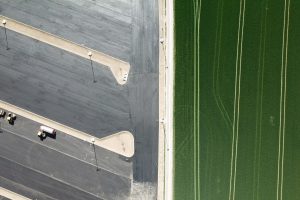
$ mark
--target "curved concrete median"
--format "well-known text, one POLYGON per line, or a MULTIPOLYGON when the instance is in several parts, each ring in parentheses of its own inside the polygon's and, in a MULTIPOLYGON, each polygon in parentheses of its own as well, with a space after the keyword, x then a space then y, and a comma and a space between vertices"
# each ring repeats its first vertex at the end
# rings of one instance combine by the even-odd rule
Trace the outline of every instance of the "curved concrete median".
POLYGON ((64 133, 85 141, 89 142, 93 144, 111 151, 126 157, 132 157, 134 154, 134 138, 132 134, 128 131, 122 131, 103 138, 98 138, 93 136, 89 134, 75 129, 59 123, 44 117, 31 112, 8 103, 0 100, 0 107, 8 111, 24 117, 32 120, 44 125, 48 126, 64 133))
POLYGON ((2 23, 0 25, 1 26, 26 36, 48 44, 77 55, 82 57, 86 59, 90 59, 93 61, 109 67, 109 68, 116 79, 118 83, 122 85, 126 83, 130 68, 130 64, 118 59, 103 53, 73 42, 52 34, 41 30, 18 21, 9 18, 4 16, 0 15, 0 21, 3 22, 5 19, 5 25, 2 23))

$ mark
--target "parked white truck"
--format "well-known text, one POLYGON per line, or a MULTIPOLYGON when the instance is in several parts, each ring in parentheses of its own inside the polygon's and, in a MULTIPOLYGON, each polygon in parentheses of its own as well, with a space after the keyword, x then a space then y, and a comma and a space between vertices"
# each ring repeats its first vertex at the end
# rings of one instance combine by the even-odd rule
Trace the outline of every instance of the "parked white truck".
POLYGON ((40 125, 40 128, 37 134, 40 138, 45 138, 48 134, 54 136, 56 135, 56 130, 52 128, 42 125, 41 127, 40 125))

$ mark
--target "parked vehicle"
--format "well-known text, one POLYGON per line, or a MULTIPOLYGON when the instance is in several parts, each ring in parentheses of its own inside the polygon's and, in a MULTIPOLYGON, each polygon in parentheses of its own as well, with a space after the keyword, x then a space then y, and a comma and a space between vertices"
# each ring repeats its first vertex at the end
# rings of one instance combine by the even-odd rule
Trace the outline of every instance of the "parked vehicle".
POLYGON ((14 124, 14 122, 16 119, 16 115, 12 113, 9 112, 7 118, 6 117, 7 121, 11 124, 14 124))
POLYGON ((0 117, 3 117, 4 118, 6 114, 6 112, 4 110, 0 109, 0 117))
POLYGON ((48 135, 52 137, 55 137, 56 135, 56 130, 52 128, 42 125, 41 127, 40 125, 40 128, 37 134, 41 139, 42 137, 42 139, 47 137, 48 135))

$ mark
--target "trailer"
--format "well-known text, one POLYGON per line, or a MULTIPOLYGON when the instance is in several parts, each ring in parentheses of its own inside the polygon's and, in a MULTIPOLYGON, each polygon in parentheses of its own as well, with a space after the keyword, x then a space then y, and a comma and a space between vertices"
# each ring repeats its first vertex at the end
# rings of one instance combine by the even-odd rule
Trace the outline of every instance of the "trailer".
POLYGON ((52 128, 42 125, 41 127, 40 125, 40 128, 37 134, 39 137, 44 138, 49 135, 50 136, 55 137, 56 133, 56 130, 52 128))

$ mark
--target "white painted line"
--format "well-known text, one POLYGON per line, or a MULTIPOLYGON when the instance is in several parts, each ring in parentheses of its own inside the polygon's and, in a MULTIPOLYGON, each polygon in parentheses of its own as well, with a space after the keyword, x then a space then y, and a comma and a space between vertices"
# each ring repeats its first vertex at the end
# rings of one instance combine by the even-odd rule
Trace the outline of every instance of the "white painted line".
POLYGON ((14 200, 30 200, 30 199, 26 197, 21 195, 9 190, 2 187, 0 187, 0 195, 7 198, 14 200))
POLYGON ((96 138, 89 134, 75 129, 46 118, 31 112, 8 103, 0 100, 0 107, 16 114, 32 120, 44 125, 48 126, 64 133, 85 141, 91 142, 91 138, 95 138, 94 144, 98 146, 109 150, 118 154, 122 155, 126 157, 132 157, 134 154, 134 138, 132 134, 128 131, 122 131, 106 137, 102 138, 96 138))
MULTIPOLYGON (((109 68, 119 84, 124 85, 127 81, 127 77, 129 73, 130 68, 130 64, 118 59, 103 53, 78 44, 60 37, 44 31, 36 28, 15 20, 9 18, 5 16, 0 15, 0 21, 5 21, 5 27, 6 28, 26 36, 56 47, 82 57, 86 59, 90 59, 93 61, 109 67, 109 68), (89 52, 91 52, 93 56, 89 56, 89 52)), ((0 26, 4 26, 1 22, 0 26)))

